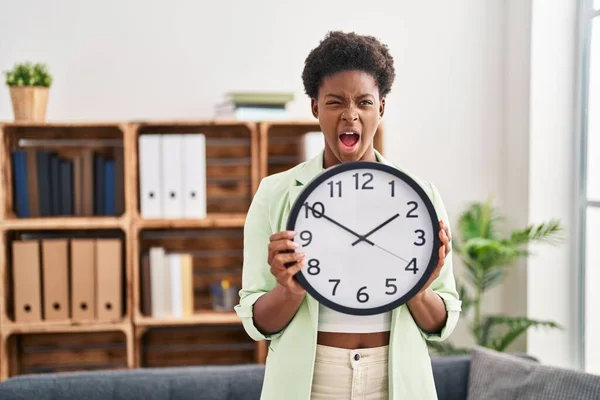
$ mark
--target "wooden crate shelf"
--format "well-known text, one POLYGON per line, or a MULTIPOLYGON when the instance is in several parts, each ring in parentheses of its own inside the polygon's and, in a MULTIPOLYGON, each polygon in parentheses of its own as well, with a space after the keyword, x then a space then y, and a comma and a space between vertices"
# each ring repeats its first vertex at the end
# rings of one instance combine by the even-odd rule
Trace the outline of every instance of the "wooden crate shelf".
MULTIPOLYGON (((241 284, 243 257, 243 230, 248 208, 262 178, 291 167, 304 160, 303 136, 308 132, 320 132, 317 120, 265 121, 254 122, 230 120, 153 120, 141 121, 19 123, 0 123, 0 290, 0 380, 19 374, 78 370, 266 362, 267 342, 254 342, 245 332, 238 316, 232 309, 215 310, 210 289, 210 283, 226 280, 237 290, 241 284), (123 314, 109 321, 92 319, 75 321, 71 316, 62 321, 19 322, 15 319, 12 280, 11 242, 21 235, 64 235, 68 233, 80 237, 104 237, 116 234, 122 239, 122 273, 123 314), (49 149, 64 160, 81 160, 80 152, 85 151, 109 157, 118 157, 122 165, 115 176, 123 178, 118 191, 119 212, 114 215, 89 214, 88 204, 86 214, 18 217, 12 154, 15 149, 49 149), (193 134, 202 132, 206 137, 207 175, 207 218, 144 218, 140 210, 139 137, 143 135, 193 134), (152 246, 163 246, 167 252, 190 253, 193 261, 193 313, 183 317, 158 317, 142 312, 141 265, 143 258, 152 246)), ((380 126, 374 146, 383 153, 383 130, 380 126)))
POLYGON ((173 327, 146 327, 136 328, 136 338, 137 346, 141 349, 137 357, 137 366, 145 368, 152 367, 211 365, 246 364, 260 362, 263 355, 263 343, 254 341, 246 334, 241 325, 216 325, 177 326, 173 327))
POLYGON ((243 227, 245 220, 245 214, 225 214, 221 215, 213 216, 201 219, 140 219, 135 221, 135 225, 138 231, 142 229, 174 229, 197 228, 222 228, 243 227))
MULTIPOLYGON (((1 328, 6 330, 19 329, 36 329, 45 327, 59 329, 78 329, 82 327, 105 326, 110 324, 131 323, 131 304, 127 289, 131 281, 131 268, 128 261, 128 229, 94 229, 90 226, 83 228, 73 228, 67 224, 45 229, 6 229, 0 232, 0 242, 3 252, 2 263, 0 263, 0 274, 4 283, 4 289, 0 298, 0 314, 1 328), (107 239, 118 240, 121 251, 119 258, 120 269, 118 278, 121 285, 119 311, 119 316, 97 316, 89 319, 73 318, 74 309, 78 306, 72 301, 73 291, 72 283, 74 279, 73 270, 76 266, 73 262, 71 251, 73 240, 88 240, 107 239), (16 317, 16 305, 13 298, 15 289, 13 242, 30 242, 37 242, 40 281, 39 286, 42 293, 38 307, 40 307, 41 320, 19 321, 16 317), (44 282, 45 278, 44 263, 44 243, 51 243, 58 240, 65 244, 64 251, 67 281, 66 286, 68 291, 64 305, 67 309, 65 317, 57 320, 48 318, 44 315, 44 282)), ((94 263, 99 253, 94 253, 89 255, 94 263)), ((101 266, 96 265, 92 270, 97 271, 101 266)), ((94 292, 94 298, 99 299, 99 295, 94 292)))
POLYGON ((3 326, 2 332, 8 334, 22 334, 45 333, 74 333, 97 332, 113 331, 129 332, 131 328, 131 324, 129 318, 116 321, 77 321, 62 321, 22 323, 15 323, 7 324, 3 326))
MULTIPOLYGON (((134 127, 131 146, 136 148, 136 154, 139 154, 139 136, 144 135, 188 134, 201 133, 205 135, 206 147, 206 202, 208 217, 235 214, 245 214, 258 185, 260 177, 259 160, 258 130, 255 123, 239 121, 187 121, 171 123, 167 122, 157 121, 153 122, 139 123, 134 127)), ((139 157, 131 167, 134 172, 132 177, 134 187, 139 188, 139 157)), ((133 194, 136 208, 135 216, 141 219, 139 190, 135 190, 133 194)))
POLYGON ((109 229, 126 229, 129 223, 128 218, 122 217, 46 217, 44 218, 11 218, 0 221, 0 227, 9 230, 40 230, 55 229, 59 227, 66 229, 86 230, 109 229))
POLYGON ((235 312, 202 311, 194 314, 195 315, 178 318, 157 318, 141 316, 135 316, 134 324, 139 327, 162 327, 185 326, 194 325, 237 324, 241 324, 241 321, 235 312))
MULTIPOLYGON (((243 254, 243 227, 162 229, 150 229, 138 231, 133 253, 135 269, 133 278, 134 282, 134 312, 135 318, 152 317, 142 312, 145 292, 141 270, 143 261, 151 264, 150 249, 158 247, 163 249, 166 254, 174 253, 191 255, 193 267, 192 283, 193 287, 193 307, 195 315, 187 318, 198 318, 203 315, 209 318, 213 315, 210 287, 211 284, 225 280, 235 287, 240 288, 243 254)), ((165 317, 169 320, 174 320, 178 318, 165 317)), ((147 303, 151 302, 148 293, 147 303)), ((222 314, 213 313, 217 316, 222 314)))
POLYGON ((0 175, 3 189, 2 193, 3 197, 0 212, 4 219, 46 217, 87 217, 120 216, 125 214, 125 168, 127 125, 120 123, 86 123, 82 124, 72 123, 63 124, 49 123, 47 124, 0 124, 0 157, 3 167, 0 175), (26 192, 27 203, 19 203, 19 196, 15 196, 18 170, 27 177, 23 185, 26 192), (106 176, 107 183, 110 176, 114 192, 103 193, 105 180, 95 185, 93 180, 97 177, 104 177, 111 172, 115 174, 106 176), (23 153, 23 169, 13 168, 13 154, 16 150, 23 153), (28 216, 18 215, 17 210, 18 205, 27 210, 28 216), (111 199, 112 208, 104 207, 104 201, 111 199), (72 191, 70 198, 63 193, 66 187, 72 191), (103 169, 110 162, 112 170, 103 169), (67 187, 64 182, 71 182, 67 187), (63 179, 70 176, 68 180, 63 179))
POLYGON ((71 327, 67 328, 63 327, 41 327, 37 330, 32 329, 3 331, 0 337, 0 346, 6 355, 1 361, 0 375, 3 380, 14 375, 95 370, 120 369, 133 368, 135 360, 133 331, 130 324, 83 326, 76 330, 71 327))

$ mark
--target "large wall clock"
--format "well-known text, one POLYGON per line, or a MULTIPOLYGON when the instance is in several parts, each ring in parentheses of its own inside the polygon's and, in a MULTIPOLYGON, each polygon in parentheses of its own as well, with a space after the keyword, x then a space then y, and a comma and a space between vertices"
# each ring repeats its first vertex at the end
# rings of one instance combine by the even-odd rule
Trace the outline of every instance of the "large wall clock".
POLYGON ((438 261, 439 239, 439 221, 432 202, 420 185, 404 173, 388 165, 375 162, 358 161, 340 164, 324 171, 307 184, 294 202, 287 221, 287 229, 297 232, 294 241, 301 245, 296 251, 306 252, 307 264, 296 275, 298 282, 316 299, 327 307, 345 313, 357 315, 369 315, 389 311, 405 303, 421 289, 432 273, 438 261))

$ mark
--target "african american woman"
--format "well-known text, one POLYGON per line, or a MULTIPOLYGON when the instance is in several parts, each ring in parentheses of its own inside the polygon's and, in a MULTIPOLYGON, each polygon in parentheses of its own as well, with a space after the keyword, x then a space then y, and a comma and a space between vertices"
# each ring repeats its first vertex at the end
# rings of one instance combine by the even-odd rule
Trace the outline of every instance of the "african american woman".
POLYGON ((262 180, 249 208, 244 229, 244 249, 243 278, 239 304, 235 309, 249 335, 256 340, 269 340, 269 345, 261 398, 266 400, 369 399, 428 400, 437 398, 426 340, 442 341, 449 337, 456 325, 461 308, 453 273, 450 230, 445 207, 435 186, 402 170, 417 182, 429 197, 440 219, 439 240, 439 262, 425 286, 406 303, 386 313, 364 316, 341 313, 328 308, 311 297, 293 276, 306 265, 306 259, 296 249, 299 245, 292 240, 294 232, 286 231, 286 222, 298 190, 326 169, 340 163, 356 161, 370 161, 391 164, 374 148, 373 140, 386 108, 386 97, 391 89, 395 74, 393 59, 387 47, 374 38, 353 33, 330 32, 307 57, 302 77, 313 115, 317 118, 324 136, 325 148, 316 156, 286 171, 268 176, 262 180), (284 265, 296 261, 292 268, 284 265))

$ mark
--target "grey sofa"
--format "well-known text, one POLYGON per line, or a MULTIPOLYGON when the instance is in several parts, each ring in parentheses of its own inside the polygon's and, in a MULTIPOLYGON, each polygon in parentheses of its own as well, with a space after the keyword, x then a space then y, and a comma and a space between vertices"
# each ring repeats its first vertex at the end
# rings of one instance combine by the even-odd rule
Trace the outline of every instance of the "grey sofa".
MULTIPOLYGON (((263 365, 238 365, 234 366, 217 366, 89 372, 17 376, 0 383, 0 400, 28 399, 33 400, 193 400, 259 400, 264 372, 263 365)), ((541 364, 531 357, 522 355, 518 356, 500 353, 485 348, 475 348, 470 356, 436 357, 432 361, 435 382, 439 400, 600 400, 600 376, 584 373, 580 371, 557 368, 541 364)))
MULTIPOLYGON (((237 366, 209 366, 155 369, 142 369, 115 371, 86 372, 16 376, 0 383, 0 400, 28 399, 39 400, 209 400, 250 400, 259 399, 264 369, 263 365, 239 365, 237 366)), ((440 400, 467 400, 467 392, 470 360, 467 356, 437 358, 433 360, 433 370, 440 400)))

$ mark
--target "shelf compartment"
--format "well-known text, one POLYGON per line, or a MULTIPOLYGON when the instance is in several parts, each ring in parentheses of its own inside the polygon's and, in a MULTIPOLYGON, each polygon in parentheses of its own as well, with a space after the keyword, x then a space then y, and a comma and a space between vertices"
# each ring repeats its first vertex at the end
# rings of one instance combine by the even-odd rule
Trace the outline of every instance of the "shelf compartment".
POLYGON ((241 285, 243 254, 243 227, 230 228, 174 229, 143 229, 137 233, 138 239, 134 244, 134 300, 136 321, 144 321, 143 317, 150 317, 149 321, 158 321, 165 320, 172 323, 179 319, 183 325, 193 321, 198 323, 221 322, 231 323, 236 317, 227 312, 233 312, 233 307, 238 301, 237 293, 241 285), (230 309, 215 308, 211 292, 211 285, 225 284, 229 294, 230 309), (153 270, 158 274, 164 273, 156 281, 152 279, 153 270), (178 286, 172 287, 171 279, 177 279, 178 286), (170 255, 179 255, 172 265, 170 255), (179 304, 174 312, 170 304, 179 304), (161 285, 157 290, 153 284, 161 285), (156 309, 157 303, 163 311, 156 309), (188 311, 177 312, 182 308, 188 311), (186 261, 192 268, 187 268, 186 261))
POLYGON ((126 234, 121 230, 82 230, 57 229, 53 230, 9 230, 2 233, 4 256, 2 275, 5 284, 1 303, 2 329, 28 329, 73 327, 76 331, 79 327, 112 323, 119 324, 130 319, 130 307, 126 290, 130 277, 126 254, 126 234), (27 270, 27 276, 23 275, 21 280, 15 273, 15 266, 18 262, 18 268, 27 270))
POLYGON ((209 365, 231 365, 256 363, 261 357, 260 344, 249 338, 241 325, 217 325, 213 326, 191 326, 138 328, 137 338, 139 342, 137 346, 139 367, 167 367, 209 365))
POLYGON ((10 355, 9 359, 5 360, 7 371, 3 370, 3 379, 18 375, 116 369, 126 369, 132 367, 133 359, 133 349, 128 349, 128 344, 134 341, 127 338, 128 334, 113 327, 106 327, 105 331, 81 332, 27 333, 13 333, 7 336, 3 336, 3 344, 10 355))
POLYGON ((124 152, 125 126, 121 124, 84 124, 69 123, 65 124, 0 124, 3 165, 2 177, 6 189, 2 203, 3 216, 7 219, 19 218, 58 217, 90 217, 121 216, 125 211, 125 156, 124 152))
POLYGON ((140 162, 141 157, 139 143, 139 138, 143 135, 201 134, 205 135, 206 193, 206 211, 208 216, 246 213, 259 182, 258 154, 258 132, 255 124, 241 121, 191 121, 179 123, 162 122, 158 121, 149 123, 140 123, 134 131, 135 133, 131 146, 135 146, 137 157, 133 162, 135 195, 135 204, 141 219, 142 218, 140 184, 141 179, 140 162))

